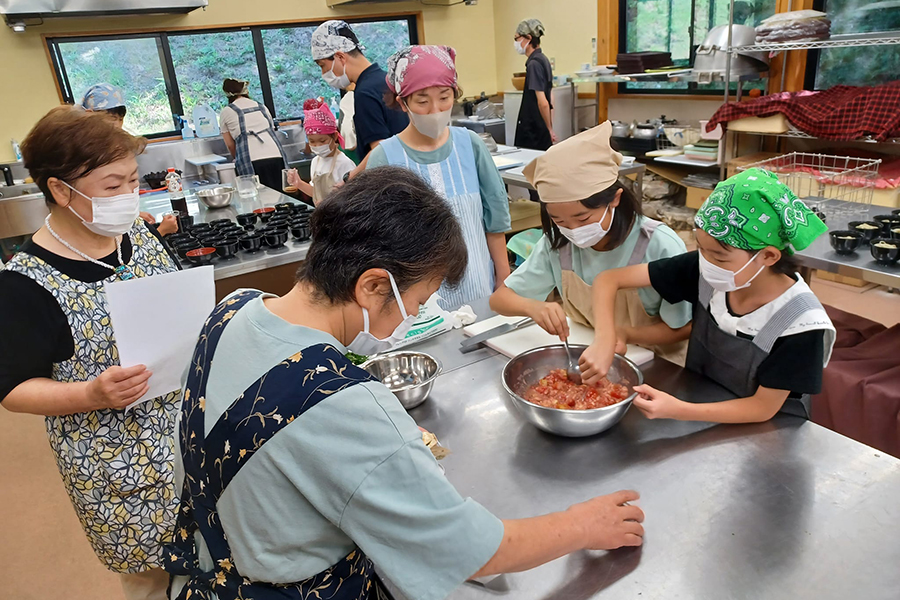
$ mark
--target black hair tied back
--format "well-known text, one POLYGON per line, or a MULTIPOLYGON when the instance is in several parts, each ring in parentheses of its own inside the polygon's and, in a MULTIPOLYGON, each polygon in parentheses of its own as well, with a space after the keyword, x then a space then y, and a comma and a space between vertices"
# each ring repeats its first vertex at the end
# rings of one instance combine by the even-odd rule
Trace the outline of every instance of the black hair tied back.
POLYGON ((460 226, 444 200, 420 177, 405 168, 387 166, 365 171, 329 195, 314 211, 310 221, 312 241, 309 251, 297 274, 298 282, 309 284, 320 299, 335 304, 354 302, 356 282, 365 271, 375 268, 385 269, 392 274, 401 292, 426 279, 439 278, 452 286, 460 282, 465 272, 468 256, 460 226))

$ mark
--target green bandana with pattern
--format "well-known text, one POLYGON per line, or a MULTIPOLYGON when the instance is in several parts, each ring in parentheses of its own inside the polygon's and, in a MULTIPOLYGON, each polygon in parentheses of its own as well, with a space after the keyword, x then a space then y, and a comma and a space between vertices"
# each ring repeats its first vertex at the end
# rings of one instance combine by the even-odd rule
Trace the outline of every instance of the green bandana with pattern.
POLYGON ((792 255, 793 249, 802 250, 809 246, 818 236, 827 231, 827 227, 787 186, 780 182, 775 174, 758 168, 752 168, 737 174, 718 184, 713 192, 700 208, 695 218, 695 225, 724 244, 745 250, 758 250, 771 246, 792 255))

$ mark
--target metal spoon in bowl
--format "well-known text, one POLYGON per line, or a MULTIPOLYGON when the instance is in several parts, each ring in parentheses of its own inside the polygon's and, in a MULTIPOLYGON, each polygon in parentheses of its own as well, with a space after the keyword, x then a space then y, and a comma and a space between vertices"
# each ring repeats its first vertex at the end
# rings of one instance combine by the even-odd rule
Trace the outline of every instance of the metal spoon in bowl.
POLYGON ((583 382, 578 362, 573 360, 567 339, 563 339, 564 344, 568 360, 567 377, 569 381, 580 386, 583 382))

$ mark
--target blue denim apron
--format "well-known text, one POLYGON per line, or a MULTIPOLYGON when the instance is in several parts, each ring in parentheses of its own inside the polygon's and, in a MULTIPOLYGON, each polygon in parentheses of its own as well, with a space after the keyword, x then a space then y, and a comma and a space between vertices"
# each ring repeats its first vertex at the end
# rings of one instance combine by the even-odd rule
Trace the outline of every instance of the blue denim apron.
POLYGON ((460 224, 468 253, 468 263, 463 279, 456 288, 449 288, 443 283, 437 294, 442 298, 440 305, 445 309, 451 309, 491 295, 494 290, 494 266, 487 244, 483 216, 484 212, 475 157, 467 128, 450 127, 453 148, 449 156, 441 162, 429 164, 421 164, 411 160, 399 139, 395 136, 381 143, 389 164, 407 168, 422 177, 445 200, 460 224))
POLYGON ((289 424, 332 394, 357 384, 374 380, 368 373, 354 366, 333 346, 326 344, 315 345, 284 359, 247 388, 227 409, 204 438, 204 417, 207 380, 216 348, 225 327, 241 307, 262 294, 256 291, 244 291, 219 304, 205 324, 194 353, 185 389, 179 434, 185 479, 175 532, 175 541, 165 552, 164 567, 170 574, 190 577, 175 600, 240 600, 302 600, 314 597, 332 600, 363 600, 376 597, 373 564, 359 548, 328 569, 304 581, 282 584, 251 581, 238 572, 215 505, 229 483, 257 451, 289 424), (200 569, 194 534, 199 530, 215 566, 210 572, 200 569))

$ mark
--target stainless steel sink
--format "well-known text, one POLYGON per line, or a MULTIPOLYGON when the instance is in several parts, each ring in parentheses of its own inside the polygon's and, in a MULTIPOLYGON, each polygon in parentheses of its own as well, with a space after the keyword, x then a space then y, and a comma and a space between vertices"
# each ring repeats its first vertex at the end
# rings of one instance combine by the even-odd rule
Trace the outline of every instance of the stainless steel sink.
POLYGON ((33 184, 23 184, 11 186, 0 186, 0 239, 31 234, 41 227, 45 217, 49 212, 42 194, 37 186, 33 184))

